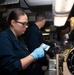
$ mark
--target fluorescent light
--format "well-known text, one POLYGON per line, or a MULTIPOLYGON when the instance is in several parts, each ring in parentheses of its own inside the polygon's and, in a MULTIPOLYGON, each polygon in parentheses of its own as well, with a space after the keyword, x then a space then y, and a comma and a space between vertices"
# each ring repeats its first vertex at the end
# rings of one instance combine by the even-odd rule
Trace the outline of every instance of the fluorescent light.
POLYGON ((49 33, 42 33, 42 35, 49 35, 49 33))
POLYGON ((41 5, 39 6, 44 5, 51 5, 52 4, 52 0, 25 0, 29 6, 38 6, 41 5))
POLYGON ((54 25, 58 27, 63 26, 64 26, 68 17, 69 16, 54 16, 54 25))
POLYGON ((46 32, 50 32, 52 30, 48 29, 45 29, 46 32))
POLYGON ((65 13, 70 12, 71 9, 74 3, 74 0, 55 0, 54 5, 54 9, 56 13, 65 13))

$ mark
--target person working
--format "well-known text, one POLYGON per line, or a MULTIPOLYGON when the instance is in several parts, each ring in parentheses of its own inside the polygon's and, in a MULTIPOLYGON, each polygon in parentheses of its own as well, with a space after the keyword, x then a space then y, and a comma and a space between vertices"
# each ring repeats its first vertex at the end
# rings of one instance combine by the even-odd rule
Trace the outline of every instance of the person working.
POLYGON ((33 75, 33 70, 31 68, 30 64, 40 58, 44 57, 44 52, 45 48, 49 45, 45 45, 41 44, 42 45, 35 49, 34 50, 31 54, 29 51, 27 48, 27 47, 20 37, 21 35, 25 33, 25 32, 28 27, 27 22, 28 24, 28 19, 27 15, 23 10, 19 9, 14 9, 10 14, 8 17, 8 24, 10 25, 9 28, 8 28, 4 31, 0 33, 0 75, 6 75, 4 74, 11 75, 33 75))
MULTIPOLYGON (((47 44, 50 45, 51 49, 53 47, 55 47, 54 43, 51 42, 49 43, 44 40, 42 35, 41 28, 43 28, 46 22, 46 16, 44 12, 38 12, 36 15, 35 19, 35 23, 34 23, 31 25, 30 26, 27 31, 26 34, 25 38, 25 42, 27 46, 30 50, 31 53, 35 48, 39 47, 42 42, 47 44)), ((36 75, 42 75, 42 61, 44 63, 45 61, 45 65, 47 63, 47 59, 45 58, 41 58, 43 59, 40 59, 35 62, 36 64, 35 63, 34 69, 36 72, 35 71, 36 75)), ((58 46, 57 45, 57 47, 58 47, 58 46)), ((52 55, 52 57, 53 57, 53 56, 52 55)))

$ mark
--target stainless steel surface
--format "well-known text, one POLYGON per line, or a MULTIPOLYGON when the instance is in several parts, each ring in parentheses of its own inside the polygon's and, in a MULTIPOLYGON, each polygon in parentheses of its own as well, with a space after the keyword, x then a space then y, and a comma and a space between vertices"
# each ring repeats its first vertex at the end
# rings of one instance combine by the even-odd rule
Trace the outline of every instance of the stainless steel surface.
POLYGON ((56 75, 56 60, 54 59, 49 59, 49 66, 44 75, 56 75))
POLYGON ((47 70, 44 75, 56 75, 56 70, 47 70))
POLYGON ((56 60, 54 59, 49 59, 49 70, 54 70, 52 71, 56 70, 56 60))

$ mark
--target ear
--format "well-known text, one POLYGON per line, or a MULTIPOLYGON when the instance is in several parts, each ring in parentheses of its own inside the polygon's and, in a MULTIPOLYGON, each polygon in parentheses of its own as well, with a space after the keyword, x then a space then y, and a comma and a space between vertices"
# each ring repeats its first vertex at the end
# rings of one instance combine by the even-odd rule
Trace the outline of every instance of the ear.
POLYGON ((43 20, 46 21, 46 19, 43 20))
POLYGON ((15 20, 11 20, 11 24, 12 26, 16 25, 16 24, 15 20))

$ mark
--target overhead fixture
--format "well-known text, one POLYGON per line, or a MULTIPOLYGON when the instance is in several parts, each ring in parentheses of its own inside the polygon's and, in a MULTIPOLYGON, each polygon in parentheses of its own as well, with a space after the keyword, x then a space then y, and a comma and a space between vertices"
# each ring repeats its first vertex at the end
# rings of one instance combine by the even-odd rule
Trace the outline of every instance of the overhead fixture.
POLYGON ((50 32, 51 31, 50 28, 49 29, 45 29, 46 32, 50 32))
POLYGON ((65 25, 66 21, 68 17, 69 16, 54 16, 54 26, 60 27, 65 25))
POLYGON ((54 21, 54 25, 58 27, 63 26, 64 26, 68 18, 70 12, 73 6, 74 2, 74 0, 53 0, 53 7, 52 11, 53 9, 54 21))
POLYGON ((69 13, 70 12, 72 7, 74 3, 74 0, 54 0, 54 7, 55 13, 69 13))
POLYGON ((47 5, 51 5, 52 4, 52 0, 25 0, 29 6, 36 6, 47 5))

